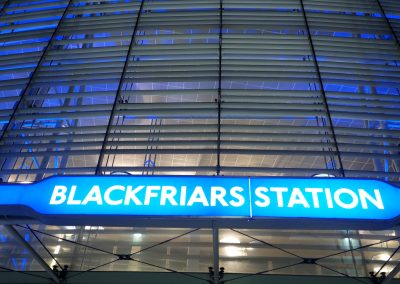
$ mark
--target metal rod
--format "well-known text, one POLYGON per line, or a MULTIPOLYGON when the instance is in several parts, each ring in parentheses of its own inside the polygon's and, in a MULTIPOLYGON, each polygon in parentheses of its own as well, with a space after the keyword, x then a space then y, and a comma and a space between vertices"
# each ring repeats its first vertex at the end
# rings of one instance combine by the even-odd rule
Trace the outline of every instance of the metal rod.
POLYGON ((392 254, 390 256, 384 263, 374 275, 376 277, 389 262, 390 261, 391 261, 395 254, 400 250, 400 246, 398 246, 396 250, 392 252, 392 254))
POLYGON ((57 259, 50 251, 46 246, 40 239, 36 234, 30 227, 28 224, 27 227, 29 230, 40 244, 56 263, 61 270, 63 267, 59 261, 57 259))
POLYGON ((123 83, 125 74, 128 67, 129 61, 130 56, 132 51, 135 44, 136 35, 140 18, 143 8, 145 0, 142 0, 138 12, 136 19, 135 24, 129 46, 126 56, 123 69, 120 77, 116 95, 113 104, 112 108, 108 122, 106 131, 102 145, 101 149, 100 154, 96 168, 95 174, 98 175, 100 174, 100 169, 101 169, 104 157, 104 153, 111 128, 114 119, 114 115, 116 110, 116 107, 121 96, 121 90, 123 83))
POLYGON ((62 22, 66 16, 68 10, 72 3, 72 0, 69 0, 67 5, 54 31, 45 48, 44 49, 39 61, 34 70, 30 76, 29 80, 25 87, 21 92, 19 98, 19 99, 13 109, 13 111, 8 121, 5 125, 4 129, 0 137, 0 142, 2 141, 6 133, 9 129, 11 127, 12 123, 14 120, 18 109, 21 104, 24 100, 33 81, 33 79, 36 75, 40 68, 40 67, 43 63, 50 46, 53 42, 54 38, 55 38, 60 27, 62 22))
POLYGON ((326 96, 318 62, 310 29, 304 5, 303 0, 298 0, 300 1, 303 18, 306 26, 308 39, 310 44, 312 54, 315 67, 317 73, 318 81, 323 100, 323 101, 325 108, 327 117, 329 122, 329 126, 332 134, 335 146, 336 154, 338 158, 340 168, 339 169, 343 177, 345 177, 345 174, 343 165, 340 152, 339 149, 334 128, 333 123, 330 112, 329 107, 326 96))
POLYGON ((213 236, 213 261, 214 279, 214 284, 218 284, 219 282, 219 229, 215 227, 214 226, 212 230, 213 236))
POLYGON ((387 16, 384 9, 383 8, 379 0, 376 0, 382 14, 391 32, 393 37, 397 44, 397 47, 400 48, 400 42, 387 16))
POLYGON ((216 173, 219 177, 220 174, 221 168, 221 157, 220 159, 221 153, 221 115, 222 93, 222 34, 223 12, 223 7, 222 0, 220 0, 219 15, 219 67, 218 88, 218 96, 217 100, 218 112, 218 120, 217 141, 217 164, 216 173))
POLYGON ((385 279, 382 283, 383 284, 390 284, 388 283, 392 282, 393 278, 400 272, 400 263, 398 263, 389 274, 388 273, 385 279))
POLYGON ((0 9, 0 17, 2 15, 8 5, 10 0, 7 0, 0 9))
POLYGON ((28 242, 26 242, 24 238, 16 231, 12 225, 4 225, 4 227, 11 236, 31 254, 34 259, 35 259, 51 278, 53 280, 57 283, 60 283, 60 279, 58 277, 54 272, 41 257, 31 246, 28 242))

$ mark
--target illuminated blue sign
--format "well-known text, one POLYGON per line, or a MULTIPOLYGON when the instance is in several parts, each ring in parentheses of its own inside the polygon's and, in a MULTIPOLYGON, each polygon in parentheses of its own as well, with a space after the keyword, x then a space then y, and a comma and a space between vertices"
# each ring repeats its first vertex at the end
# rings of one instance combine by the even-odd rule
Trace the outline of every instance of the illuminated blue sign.
POLYGON ((119 225, 127 225, 138 219, 178 220, 182 218, 189 220, 211 220, 216 221, 229 219, 254 221, 265 225, 270 220, 289 220, 294 218, 311 221, 338 222, 349 221, 353 222, 362 221, 381 222, 392 225, 400 215, 398 203, 400 199, 400 189, 390 184, 376 180, 325 178, 218 177, 217 177, 181 176, 57 176, 32 184, 4 184, 0 186, 0 214, 10 217, 30 217, 46 222, 66 223, 69 217, 75 221, 98 224, 110 217, 119 225))

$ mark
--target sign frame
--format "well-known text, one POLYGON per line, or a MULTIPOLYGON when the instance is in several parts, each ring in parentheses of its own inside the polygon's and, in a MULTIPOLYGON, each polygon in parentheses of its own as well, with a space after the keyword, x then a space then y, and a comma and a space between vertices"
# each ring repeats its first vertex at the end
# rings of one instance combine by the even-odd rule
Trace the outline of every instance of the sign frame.
MULTIPOLYGON (((67 226, 90 225, 90 226, 153 227, 169 227, 186 228, 190 227, 203 228, 230 228, 253 229, 360 229, 380 230, 392 228, 400 223, 400 208, 398 216, 388 219, 349 219, 327 218, 292 217, 279 217, 269 216, 265 217, 243 216, 207 216, 139 215, 134 216, 130 215, 106 215, 98 214, 94 215, 82 214, 74 214, 70 215, 58 214, 54 214, 48 215, 39 213, 27 206, 21 205, 0 205, 0 224, 15 224, 19 223, 30 224, 42 223, 43 224, 67 226)), ((70 175, 66 176, 52 176, 41 181, 28 184, 12 183, 4 183, 0 185, 0 192, 4 186, 11 188, 15 186, 21 187, 38 186, 46 181, 58 179, 91 178, 109 179, 109 177, 123 179, 138 179, 152 178, 159 179, 163 178, 174 179, 186 178, 193 179, 251 179, 258 180, 263 179, 273 181, 285 180, 306 181, 341 181, 378 182, 397 189, 400 198, 400 188, 390 183, 377 179, 346 178, 304 177, 269 177, 261 176, 253 177, 203 176, 182 176, 178 175, 170 176, 137 176, 123 175, 101 176, 77 175, 70 175)))

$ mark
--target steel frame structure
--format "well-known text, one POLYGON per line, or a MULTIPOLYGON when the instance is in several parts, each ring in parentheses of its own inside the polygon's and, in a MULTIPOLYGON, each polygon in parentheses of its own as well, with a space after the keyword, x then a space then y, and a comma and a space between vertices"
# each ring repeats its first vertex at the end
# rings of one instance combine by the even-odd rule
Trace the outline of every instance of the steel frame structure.
MULTIPOLYGON (((184 0, 0 0, 0 176, 3 182, 32 182, 57 174, 158 174, 223 175, 273 175, 306 176, 325 174, 337 176, 377 178, 400 184, 400 2, 396 0, 184 0)), ((375 260, 362 254, 350 257, 352 264, 344 264, 344 272, 335 266, 334 270, 343 276, 364 276, 374 260, 381 267, 393 266, 385 281, 387 284, 399 271, 397 246, 392 244, 383 250, 390 258, 375 260), (348 272, 348 265, 358 267, 360 261, 364 273, 348 272)), ((41 264, 55 281, 54 272, 47 270, 55 258, 45 244, 33 244, 19 235, 21 230, 35 236, 35 228, 3 227, 30 251, 44 250, 48 253, 41 264)), ((206 242, 211 244, 213 272, 212 281, 219 283, 219 264, 225 247, 240 246, 236 243, 222 244, 218 236, 224 234, 212 227, 213 237, 206 242)), ((350 247, 339 245, 346 254, 377 242, 363 244, 370 233, 351 232, 352 237, 343 237, 350 247)), ((114 254, 115 262, 136 261, 127 252, 114 254)), ((246 237, 264 245, 273 244, 260 238, 263 233, 256 231, 246 237)), ((300 264, 318 265, 319 256, 300 258, 300 264)), ((49 237, 49 229, 39 227, 36 240, 49 237)), ((74 230, 73 240, 80 244, 81 229, 74 230)), ((19 266, 2 265, 5 270, 25 270, 19 266)), ((380 232, 379 240, 397 241, 380 232)), ((180 272, 175 267, 157 265, 169 271, 180 272)), ((271 264, 271 268, 261 272, 271 272, 280 267, 271 264)), ((308 245, 300 244, 289 248, 297 250, 308 245)), ((102 267, 107 261, 88 268, 102 267)))

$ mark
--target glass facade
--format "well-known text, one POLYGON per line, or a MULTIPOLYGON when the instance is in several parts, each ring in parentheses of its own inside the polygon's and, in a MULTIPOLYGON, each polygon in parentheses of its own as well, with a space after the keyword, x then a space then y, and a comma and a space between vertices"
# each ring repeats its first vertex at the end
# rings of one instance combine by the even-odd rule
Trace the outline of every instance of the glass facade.
MULTIPOLYGON (((53 175, 192 175, 299 176, 330 175, 338 177, 378 178, 400 186, 400 2, 396 0, 141 0, 0 0, 0 177, 3 182, 34 182, 53 175)), ((398 227, 387 231, 239 230, 219 229, 219 264, 229 273, 312 275, 367 277, 369 272, 390 272, 400 260, 398 227)), ((60 227, 44 225, 13 226, 49 265, 69 265, 71 270, 207 272, 214 260, 212 228, 197 229, 195 222, 192 229, 166 228, 60 227), (121 255, 131 255, 133 260, 120 259, 121 255)), ((20 271, 42 270, 42 266, 11 238, 4 227, 0 234, 1 268, 20 271)))

